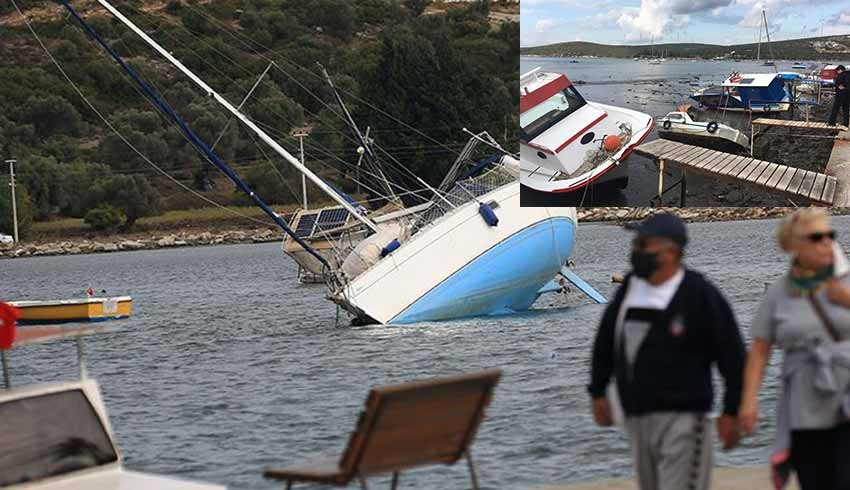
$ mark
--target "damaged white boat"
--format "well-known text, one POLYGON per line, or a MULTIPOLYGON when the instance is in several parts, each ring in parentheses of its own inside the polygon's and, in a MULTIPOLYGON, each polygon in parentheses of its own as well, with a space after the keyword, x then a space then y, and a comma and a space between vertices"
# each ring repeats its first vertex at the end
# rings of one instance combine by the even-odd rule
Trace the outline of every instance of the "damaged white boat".
POLYGON ((652 117, 637 111, 586 101, 565 74, 542 72, 537 67, 520 78, 520 140, 521 184, 539 191, 564 193, 581 190, 588 185, 612 180, 626 176, 625 161, 634 149, 649 135, 653 128, 652 117))
POLYGON ((655 123, 658 134, 662 138, 730 153, 749 153, 749 138, 740 131, 730 126, 713 121, 703 122, 695 121, 690 114, 687 107, 680 107, 677 111, 671 112, 655 123))

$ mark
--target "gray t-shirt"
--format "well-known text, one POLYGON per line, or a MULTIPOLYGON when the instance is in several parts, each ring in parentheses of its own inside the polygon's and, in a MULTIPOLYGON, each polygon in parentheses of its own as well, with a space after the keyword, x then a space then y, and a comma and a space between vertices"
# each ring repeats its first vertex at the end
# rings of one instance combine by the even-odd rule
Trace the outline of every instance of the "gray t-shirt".
MULTIPOLYGON (((785 354, 783 372, 787 372, 789 355, 798 355, 807 348, 835 343, 807 297, 792 293, 787 277, 783 277, 769 288, 750 329, 752 337, 769 341, 783 349, 785 354)), ((790 425, 791 429, 814 429, 829 428, 847 420, 840 414, 841 396, 826 397, 815 390, 816 363, 806 363, 805 369, 799 369, 784 382, 784 388, 789 390, 790 405, 789 409, 790 425)), ((814 295, 842 339, 850 341, 850 308, 831 303, 822 289, 814 295)), ((835 367, 836 375, 846 394, 850 378, 850 371, 842 367, 835 367)), ((840 279, 846 285, 850 286, 850 275, 840 279)))

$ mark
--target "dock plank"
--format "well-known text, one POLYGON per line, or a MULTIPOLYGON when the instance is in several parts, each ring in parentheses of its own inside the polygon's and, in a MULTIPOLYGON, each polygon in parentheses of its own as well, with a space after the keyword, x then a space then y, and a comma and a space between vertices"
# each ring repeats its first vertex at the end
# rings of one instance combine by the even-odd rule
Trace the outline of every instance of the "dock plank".
POLYGON ((775 188, 781 191, 785 191, 790 183, 797 169, 790 166, 778 183, 775 188))
POLYGON ((745 157, 745 158, 728 171, 726 174, 732 177, 736 177, 742 171, 755 159, 750 157, 745 157))
POLYGON ((805 196, 809 196, 813 185, 815 180, 815 174, 809 171, 805 171, 805 175, 798 191, 798 194, 805 196))
POLYGON ((820 201, 824 189, 827 176, 823 174, 817 173, 815 179, 815 180, 809 197, 814 200, 820 201))
POLYGON ((775 163, 770 163, 765 170, 755 181, 757 184, 764 185, 772 176, 775 172, 775 171, 781 166, 775 163))
POLYGON ((748 182, 755 183, 762 173, 768 168, 769 162, 764 161, 760 161, 756 168, 744 179, 748 182))
POLYGON ((806 171, 802 169, 797 169, 796 173, 792 178, 790 183, 786 191, 786 192, 794 194, 798 193, 800 187, 802 183, 805 176, 806 171))
POLYGON ((779 183, 786 173, 793 170, 791 167, 782 166, 782 168, 777 169, 771 177, 765 184, 768 187, 772 188, 776 188, 779 183))
POLYGON ((723 175, 729 175, 732 170, 740 164, 752 158, 743 156, 737 156, 736 158, 732 159, 718 169, 717 172, 723 175))
POLYGON ((822 193, 821 201, 827 203, 831 205, 834 203, 834 199, 837 185, 837 178, 833 176, 828 176, 826 182, 823 194, 822 193))

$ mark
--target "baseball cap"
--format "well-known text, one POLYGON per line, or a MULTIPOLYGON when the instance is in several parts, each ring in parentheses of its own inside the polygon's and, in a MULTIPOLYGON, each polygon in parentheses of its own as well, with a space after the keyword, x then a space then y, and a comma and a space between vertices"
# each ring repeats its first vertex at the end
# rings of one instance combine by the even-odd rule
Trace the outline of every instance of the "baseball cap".
POLYGON ((682 248, 685 247, 688 241, 687 232, 685 223, 677 216, 671 213, 664 212, 653 215, 647 218, 638 224, 629 227, 640 236, 665 238, 671 240, 682 248))

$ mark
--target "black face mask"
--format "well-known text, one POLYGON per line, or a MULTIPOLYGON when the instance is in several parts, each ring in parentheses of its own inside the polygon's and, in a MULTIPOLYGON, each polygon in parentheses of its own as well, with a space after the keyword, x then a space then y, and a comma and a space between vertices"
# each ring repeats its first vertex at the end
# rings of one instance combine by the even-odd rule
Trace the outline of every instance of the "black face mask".
POLYGON ((640 278, 645 279, 649 278, 660 266, 657 255, 658 254, 641 252, 637 250, 633 250, 631 256, 631 264, 635 275, 640 278))

